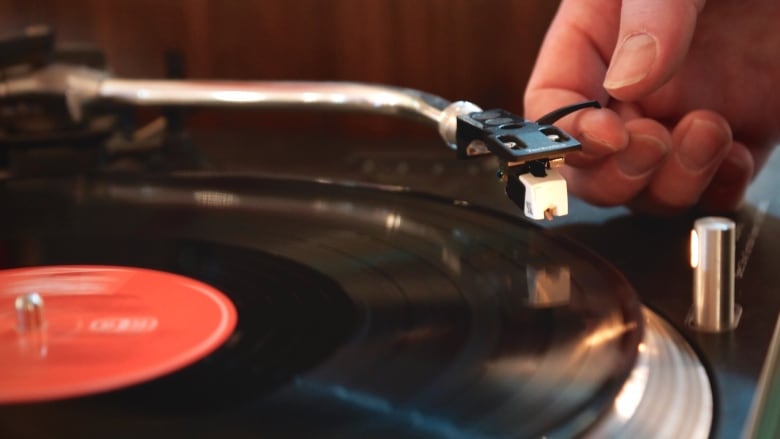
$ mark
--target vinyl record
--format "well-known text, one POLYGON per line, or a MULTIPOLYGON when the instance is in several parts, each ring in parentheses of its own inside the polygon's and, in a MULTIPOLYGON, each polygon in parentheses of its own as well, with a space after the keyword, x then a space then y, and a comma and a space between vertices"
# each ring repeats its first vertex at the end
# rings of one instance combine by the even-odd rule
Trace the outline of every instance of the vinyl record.
POLYGON ((185 367, 207 356, 224 343, 235 327, 236 313, 231 301, 208 285, 168 273, 138 268, 81 265, 30 267, 0 270, 0 353, 3 363, 0 378, 0 404, 34 402, 86 395, 142 383, 185 367))
MULTIPOLYGON (((169 374, 115 390, 78 397, 0 405, 0 430, 16 437, 55 435, 130 437, 152 434, 180 437, 506 437, 569 436, 580 433, 611 408, 612 400, 635 363, 643 322, 639 301, 624 279, 608 265, 581 248, 521 220, 455 202, 387 187, 369 187, 287 179, 193 175, 188 176, 5 180, 0 188, 0 267, 5 268, 91 265, 148 269, 185 277, 209 285, 229 298, 238 313, 236 328, 222 345, 204 358, 169 374)), ((187 312, 188 300, 169 305, 187 312)), ((13 366, 0 362, 0 374, 13 366)))

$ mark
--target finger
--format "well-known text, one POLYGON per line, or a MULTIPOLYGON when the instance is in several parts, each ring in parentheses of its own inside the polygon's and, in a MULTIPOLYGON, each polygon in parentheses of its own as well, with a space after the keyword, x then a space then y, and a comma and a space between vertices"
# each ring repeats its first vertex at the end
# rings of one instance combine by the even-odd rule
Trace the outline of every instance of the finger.
POLYGON ((574 135, 582 142, 582 151, 571 153, 566 156, 566 163, 571 166, 581 168, 593 166, 610 155, 621 151, 627 147, 629 142, 629 134, 623 124, 627 121, 640 118, 642 113, 639 105, 617 101, 610 101, 609 107, 618 117, 607 111, 595 112, 588 114, 582 114, 578 120, 572 122, 574 135))
POLYGON ((706 0, 623 0, 620 15, 620 27, 616 46, 612 55, 603 85, 613 97, 626 101, 633 101, 645 96, 663 85, 677 70, 688 51, 694 32, 698 15, 704 6, 706 0))
POLYGON ((612 100, 609 104, 609 108, 616 112, 623 121, 628 121, 639 118, 643 117, 644 113, 640 105, 634 102, 625 102, 616 100, 612 100))
POLYGON ((597 205, 608 206, 624 204, 638 195, 652 179, 654 170, 658 168, 671 148, 672 138, 667 129, 660 124, 650 119, 637 119, 627 123, 626 127, 630 135, 630 141, 624 150, 609 157, 599 164, 590 168, 584 169, 567 168, 561 171, 567 179, 570 192, 584 200, 597 205))
POLYGON ((703 211, 710 213, 722 213, 732 211, 740 204, 756 169, 753 156, 745 145, 739 142, 735 142, 715 174, 710 185, 705 191, 701 199, 700 205, 703 211))
POLYGON ((629 135, 625 128, 623 121, 616 113, 609 109, 584 111, 566 127, 562 127, 579 140, 582 145, 582 150, 566 155, 566 164, 576 167, 589 167, 609 156, 624 150, 629 144, 629 135))
MULTIPOLYGON (((597 99, 605 106, 609 98, 601 83, 606 71, 606 60, 614 45, 619 18, 620 4, 611 0, 595 0, 586 2, 565 0, 561 5, 543 43, 525 94, 524 111, 526 119, 535 119, 557 108, 583 101, 597 99), (601 26, 587 26, 597 21, 601 26)), ((610 109, 578 111, 555 123, 582 142, 582 152, 567 154, 567 164, 578 167, 590 166, 607 156, 625 148, 628 142, 628 136, 618 115, 610 109)))
POLYGON ((696 204, 700 199, 705 189, 710 183, 732 145, 731 131, 727 122, 719 115, 710 111, 698 110, 688 114, 679 122, 672 133, 673 149, 663 164, 657 171, 647 188, 641 195, 633 207, 639 210, 655 213, 675 213, 696 204))
MULTIPOLYGON (((613 0, 595 0, 584 2, 577 0, 564 0, 561 5, 545 37, 527 87, 524 102, 524 114, 529 119, 535 119, 557 108, 567 105, 588 100, 597 100, 605 105, 609 97, 602 85, 607 66, 607 60, 614 47, 620 15, 620 3, 613 0), (587 23, 599 23, 599 26, 591 26, 587 23)), ((572 117, 567 117, 566 121, 578 117, 578 112, 572 117)), ((563 128, 568 130, 564 122, 563 128)))

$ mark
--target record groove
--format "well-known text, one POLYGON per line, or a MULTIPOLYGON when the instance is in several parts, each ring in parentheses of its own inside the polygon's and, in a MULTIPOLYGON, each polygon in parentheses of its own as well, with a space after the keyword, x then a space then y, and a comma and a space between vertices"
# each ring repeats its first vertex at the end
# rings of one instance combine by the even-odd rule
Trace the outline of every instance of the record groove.
POLYGON ((215 353, 189 369, 132 388, 82 399, 21 406, 0 406, 0 423, 21 434, 30 426, 25 421, 49 412, 68 432, 117 435, 117 424, 127 437, 158 431, 168 435, 374 437, 499 437, 568 436, 583 432, 592 421, 611 409, 611 402, 634 363, 642 330, 641 308, 631 288, 614 269, 580 248, 519 220, 455 205, 449 201, 390 190, 268 178, 183 176, 175 177, 5 181, 0 191, 0 202, 15 213, 0 218, 1 267, 70 263, 97 263, 147 267, 178 273, 210 284, 230 297, 239 312, 237 332, 215 353))

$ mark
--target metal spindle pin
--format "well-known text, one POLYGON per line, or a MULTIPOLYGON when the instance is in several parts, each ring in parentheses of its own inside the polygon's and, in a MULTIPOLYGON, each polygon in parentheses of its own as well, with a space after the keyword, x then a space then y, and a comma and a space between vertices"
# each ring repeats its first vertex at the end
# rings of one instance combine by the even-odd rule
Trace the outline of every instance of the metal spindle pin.
POLYGON ((691 235, 691 265, 693 269, 693 304, 689 318, 689 324, 695 329, 707 332, 721 332, 731 330, 737 326, 742 309, 735 302, 735 223, 728 218, 716 217, 706 217, 696 220, 691 235))
POLYGON ((44 314, 44 303, 40 294, 34 292, 19 296, 15 300, 15 307, 17 319, 17 330, 21 333, 27 333, 39 330, 45 325, 44 314))

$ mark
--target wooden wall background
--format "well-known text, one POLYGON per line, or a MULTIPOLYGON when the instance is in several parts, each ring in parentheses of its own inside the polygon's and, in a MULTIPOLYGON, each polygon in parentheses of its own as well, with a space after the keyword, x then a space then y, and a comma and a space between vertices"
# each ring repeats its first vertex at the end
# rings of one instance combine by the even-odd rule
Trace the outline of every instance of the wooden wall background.
MULTIPOLYGON (((558 2, 547 0, 137 0, 0 0, 0 32, 7 35, 31 24, 48 24, 56 29, 60 41, 90 43, 104 48, 113 75, 131 77, 161 77, 165 75, 164 53, 172 49, 184 55, 186 76, 196 78, 341 80, 385 83, 426 90, 451 100, 468 99, 486 108, 501 107, 522 114, 522 95, 532 64, 558 2)), ((403 136, 420 131, 408 124, 377 117, 352 117, 308 114, 293 118, 250 111, 219 113, 201 110, 192 118, 200 129, 267 129, 275 127, 319 130, 329 134, 403 136)))

